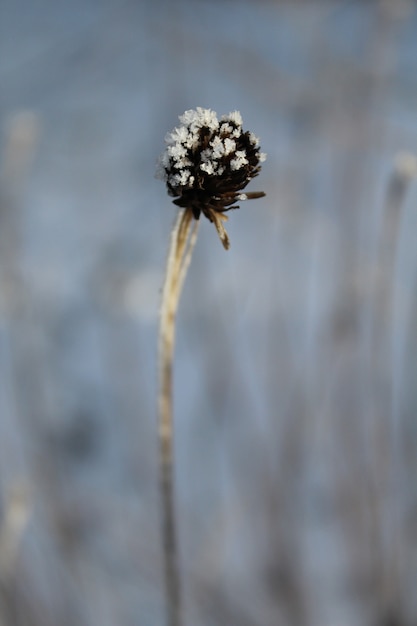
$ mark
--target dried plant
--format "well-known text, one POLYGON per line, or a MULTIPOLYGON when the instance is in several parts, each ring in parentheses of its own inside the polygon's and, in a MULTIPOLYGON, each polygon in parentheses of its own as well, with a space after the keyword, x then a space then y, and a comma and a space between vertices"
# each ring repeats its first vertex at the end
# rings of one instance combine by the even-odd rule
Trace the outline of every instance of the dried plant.
POLYGON ((259 172, 266 155, 260 152, 258 138, 251 132, 243 132, 241 115, 237 110, 222 117, 219 121, 215 112, 197 107, 197 109, 187 111, 179 118, 182 125, 166 135, 167 148, 160 158, 157 175, 166 182, 169 195, 175 197, 174 204, 191 211, 197 221, 202 213, 214 224, 225 248, 229 248, 229 239, 221 222, 228 219, 224 212, 239 208, 236 202, 263 197, 263 192, 240 193, 259 172))
POLYGON ((224 212, 239 208, 237 202, 263 197, 263 192, 241 193, 247 185, 258 174, 266 155, 260 152, 259 140, 253 133, 242 130, 242 121, 240 113, 235 111, 218 120, 216 112, 198 107, 184 113, 180 118, 181 125, 169 133, 165 140, 167 145, 159 160, 157 176, 166 182, 168 193, 176 199, 172 202, 181 208, 172 231, 161 305, 159 345, 159 388, 158 407, 159 413, 160 483, 162 507, 162 525, 165 566, 165 578, 169 626, 181 626, 182 621, 180 580, 176 534, 173 475, 173 429, 172 380, 176 314, 181 291, 196 240, 200 214, 205 215, 214 225, 225 250, 231 246, 223 222, 228 219, 224 212))

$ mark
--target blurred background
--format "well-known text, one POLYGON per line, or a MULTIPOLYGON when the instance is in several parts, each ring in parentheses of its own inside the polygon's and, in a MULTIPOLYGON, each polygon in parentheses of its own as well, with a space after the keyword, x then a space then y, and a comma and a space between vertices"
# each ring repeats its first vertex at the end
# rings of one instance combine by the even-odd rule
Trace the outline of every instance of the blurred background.
POLYGON ((223 114, 239 109, 247 129, 259 135, 268 159, 249 189, 266 191, 267 198, 244 204, 229 216, 230 251, 225 253, 210 222, 203 220, 179 311, 175 365, 176 490, 186 623, 191 626, 415 626, 417 622, 417 183, 417 3, 411 0, 358 1, 198 0, 74 0, 70 4, 48 0, 1 0, 0 15, 0 626, 164 626, 165 620, 157 461, 156 354, 159 303, 169 234, 177 210, 153 172, 166 135, 186 109, 204 106, 223 114))

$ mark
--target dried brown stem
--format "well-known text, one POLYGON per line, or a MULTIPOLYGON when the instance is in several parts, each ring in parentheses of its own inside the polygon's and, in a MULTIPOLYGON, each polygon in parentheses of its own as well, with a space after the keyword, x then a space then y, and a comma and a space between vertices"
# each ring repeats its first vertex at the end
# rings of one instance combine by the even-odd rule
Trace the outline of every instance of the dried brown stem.
POLYGON ((175 322, 179 299, 197 236, 198 221, 194 220, 191 209, 183 209, 179 213, 171 234, 170 245, 167 262, 165 282, 163 288, 160 318, 159 351, 159 393, 158 398, 159 426, 158 430, 159 442, 160 485, 162 514, 162 532, 163 538, 165 579, 168 619, 168 626, 183 626, 181 598, 181 585, 177 541, 174 488, 173 443, 173 401, 172 394, 173 360, 175 337, 175 322))

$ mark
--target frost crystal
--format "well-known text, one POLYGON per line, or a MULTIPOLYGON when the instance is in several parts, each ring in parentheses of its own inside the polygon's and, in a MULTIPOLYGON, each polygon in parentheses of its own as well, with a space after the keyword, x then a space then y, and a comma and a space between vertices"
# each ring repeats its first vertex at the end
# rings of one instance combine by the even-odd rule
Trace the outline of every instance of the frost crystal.
POLYGON ((242 119, 241 115, 239 111, 232 111, 228 116, 224 116, 223 115, 222 120, 231 121, 237 126, 242 126, 242 119))
POLYGON ((232 170, 238 170, 248 163, 248 161, 246 157, 245 151, 236 151, 235 154, 235 158, 230 161, 230 166, 232 170))
POLYGON ((224 141, 224 154, 227 155, 231 153, 235 150, 236 150, 236 142, 233 140, 229 138, 226 138, 224 141))
POLYGON ((259 139, 251 132, 243 132, 241 115, 237 110, 221 117, 220 122, 215 112, 198 106, 195 110, 187 110, 179 117, 180 125, 165 136, 166 148, 159 159, 157 176, 166 182, 169 194, 175 198, 174 203, 178 206, 191 209, 197 220, 202 212, 211 221, 216 221, 212 211, 222 214, 233 208, 238 208, 235 202, 264 196, 264 192, 240 193, 259 172, 266 155, 260 152, 259 139))

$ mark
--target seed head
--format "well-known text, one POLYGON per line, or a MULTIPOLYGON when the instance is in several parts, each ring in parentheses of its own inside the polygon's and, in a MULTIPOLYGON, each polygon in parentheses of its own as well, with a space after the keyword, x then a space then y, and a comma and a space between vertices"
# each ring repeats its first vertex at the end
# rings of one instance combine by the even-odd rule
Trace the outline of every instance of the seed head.
POLYGON ((174 204, 181 207, 191 209, 195 219, 199 219, 201 212, 214 223, 225 248, 229 247, 227 235, 221 221, 227 220, 226 211, 239 208, 238 202, 265 196, 263 192, 241 193, 247 184, 258 174, 266 155, 260 151, 259 140, 253 133, 242 130, 242 118, 238 111, 232 112, 218 120, 216 112, 198 106, 196 110, 189 110, 179 117, 181 125, 167 134, 165 141, 167 145, 159 160, 157 173, 157 177, 165 181, 169 194, 175 198, 174 204))

